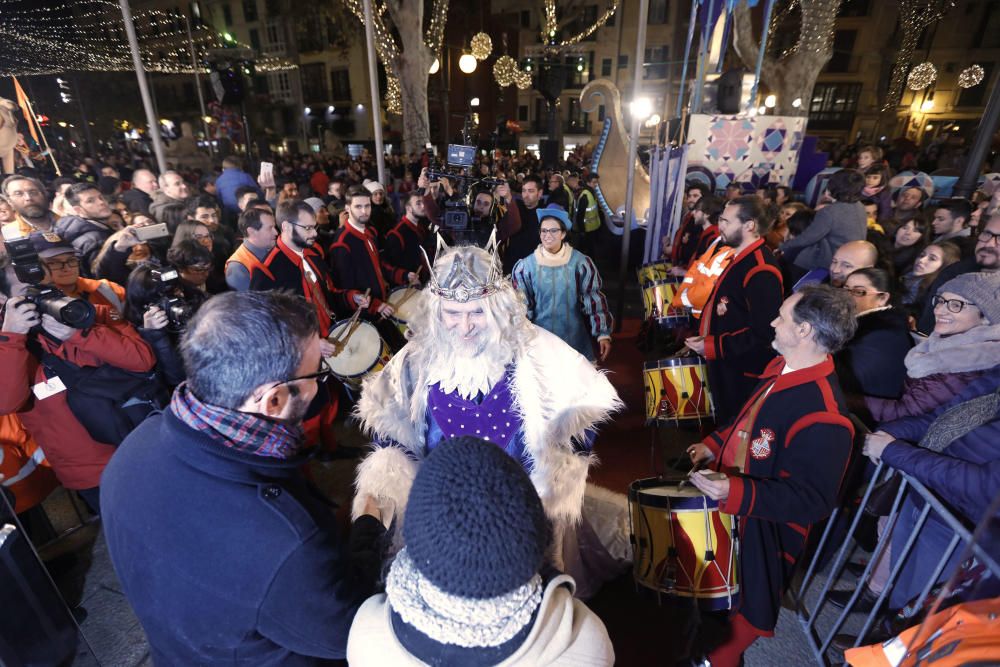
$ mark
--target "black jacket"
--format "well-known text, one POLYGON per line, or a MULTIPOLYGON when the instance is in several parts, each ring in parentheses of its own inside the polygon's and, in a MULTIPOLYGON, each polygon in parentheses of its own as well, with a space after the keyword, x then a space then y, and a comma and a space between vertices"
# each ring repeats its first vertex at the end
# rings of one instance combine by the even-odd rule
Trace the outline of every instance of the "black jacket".
POLYGON ((904 360, 913 344, 905 311, 896 307, 885 310, 870 312, 859 317, 857 330, 854 336, 841 351, 835 355, 838 376, 846 393, 893 399, 900 398, 907 373, 904 360))
POLYGON ((405 270, 392 265, 380 255, 374 230, 367 227, 363 233, 347 222, 338 232, 328 252, 328 260, 334 281, 339 288, 363 292, 370 288, 371 304, 368 312, 375 314, 387 297, 393 285, 402 285, 407 282, 405 270))

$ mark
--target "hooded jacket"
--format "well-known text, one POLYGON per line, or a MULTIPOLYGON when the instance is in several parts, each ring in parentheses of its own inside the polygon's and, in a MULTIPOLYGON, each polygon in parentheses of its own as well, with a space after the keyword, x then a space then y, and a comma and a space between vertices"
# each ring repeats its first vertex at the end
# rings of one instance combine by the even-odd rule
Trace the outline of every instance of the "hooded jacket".
POLYGON ((55 227, 56 233, 66 241, 70 242, 79 255, 81 267, 81 276, 86 277, 95 277, 94 262, 107 239, 113 235, 115 230, 104 222, 73 215, 63 217, 58 220, 55 227))

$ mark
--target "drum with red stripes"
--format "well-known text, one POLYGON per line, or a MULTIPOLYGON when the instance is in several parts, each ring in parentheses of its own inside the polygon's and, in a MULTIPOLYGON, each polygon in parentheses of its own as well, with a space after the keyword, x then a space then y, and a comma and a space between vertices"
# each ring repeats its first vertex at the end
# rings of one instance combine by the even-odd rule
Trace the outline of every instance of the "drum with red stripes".
POLYGON ((707 366, 704 358, 692 354, 692 356, 677 356, 645 363, 643 368, 646 400, 646 411, 647 423, 657 421, 675 421, 691 419, 706 419, 714 416, 714 408, 707 382, 707 366))
POLYGON ((738 531, 736 518, 719 510, 718 501, 712 500, 690 485, 681 486, 679 480, 648 478, 635 481, 630 485, 628 494, 631 537, 633 548, 633 573, 636 583, 664 595, 695 600, 700 608, 708 610, 732 609, 738 599, 738 531))

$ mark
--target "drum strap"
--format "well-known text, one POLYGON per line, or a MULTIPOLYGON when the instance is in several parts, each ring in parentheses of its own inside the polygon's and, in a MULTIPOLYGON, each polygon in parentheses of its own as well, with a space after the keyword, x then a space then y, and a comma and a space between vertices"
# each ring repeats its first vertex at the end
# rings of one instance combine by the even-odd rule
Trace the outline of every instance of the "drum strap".
POLYGON ((734 433, 737 439, 736 446, 735 463, 741 473, 745 471, 745 466, 747 449, 752 436, 752 428, 760 410, 768 395, 773 388, 774 380, 759 395, 755 401, 745 410, 744 417, 736 426, 734 433))

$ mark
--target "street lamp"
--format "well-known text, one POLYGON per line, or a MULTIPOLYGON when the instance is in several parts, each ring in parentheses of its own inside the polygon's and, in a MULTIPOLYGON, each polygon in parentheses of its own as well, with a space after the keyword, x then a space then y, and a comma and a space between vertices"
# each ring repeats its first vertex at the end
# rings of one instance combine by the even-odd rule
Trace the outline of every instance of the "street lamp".
POLYGON ((633 118, 640 121, 649 117, 652 113, 652 104, 650 99, 644 97, 632 101, 630 108, 633 118))
POLYGON ((794 108, 798 108, 802 106, 802 102, 801 98, 795 98, 791 103, 794 108))
POLYGON ((433 75, 437 73, 440 69, 440 62, 439 58, 435 58, 429 69, 429 74, 433 75))
POLYGON ((470 106, 473 107, 479 107, 480 105, 480 98, 476 97, 475 97, 470 100, 470 106))
POLYGON ((463 73, 470 74, 476 70, 477 65, 477 61, 475 57, 468 53, 464 53, 459 60, 459 68, 463 73))
POLYGON ((768 108, 774 108, 776 105, 776 97, 774 94, 770 94, 765 98, 764 102, 764 106, 768 108))

